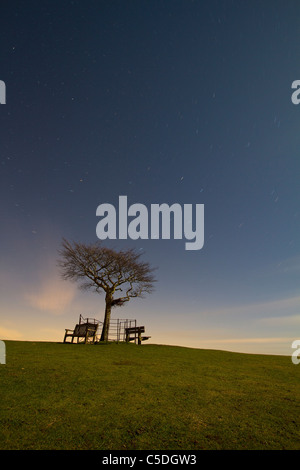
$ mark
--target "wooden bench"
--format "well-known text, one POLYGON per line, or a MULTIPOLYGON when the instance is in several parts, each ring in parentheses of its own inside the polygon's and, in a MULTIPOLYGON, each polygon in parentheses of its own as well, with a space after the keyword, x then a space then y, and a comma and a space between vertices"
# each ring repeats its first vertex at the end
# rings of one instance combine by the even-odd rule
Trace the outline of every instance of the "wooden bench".
POLYGON ((82 323, 80 324, 76 324, 74 330, 66 329, 65 330, 64 342, 65 344, 66 340, 67 337, 71 337, 71 343, 73 343, 75 337, 76 339, 77 337, 77 342, 78 344, 80 338, 84 339, 84 343, 90 342, 94 343, 95 342, 96 334, 98 328, 98 324, 92 323, 82 323))
POLYGON ((148 339, 152 337, 148 336, 142 336, 142 332, 143 334, 145 331, 145 327, 143 326, 139 326, 141 327, 133 327, 125 328, 126 340, 126 342, 135 341, 137 340, 139 345, 140 345, 142 341, 148 340, 148 339))

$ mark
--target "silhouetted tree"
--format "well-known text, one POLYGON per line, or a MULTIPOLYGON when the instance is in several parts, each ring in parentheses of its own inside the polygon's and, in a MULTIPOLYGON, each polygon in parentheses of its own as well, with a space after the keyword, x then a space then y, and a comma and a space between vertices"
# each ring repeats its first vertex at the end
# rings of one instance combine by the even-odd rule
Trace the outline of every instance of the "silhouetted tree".
POLYGON ((105 292, 105 313, 103 327, 101 337, 101 341, 107 341, 112 307, 122 306, 131 299, 137 297, 142 297, 146 293, 151 293, 153 290, 153 285, 155 281, 153 274, 154 268, 150 267, 149 263, 140 261, 141 253, 137 253, 134 249, 123 250, 118 252, 103 246, 100 241, 90 245, 74 242, 71 243, 63 239, 61 251, 59 250, 60 259, 57 261, 61 271, 62 278, 66 280, 78 281, 82 289, 91 289, 98 293, 105 292))

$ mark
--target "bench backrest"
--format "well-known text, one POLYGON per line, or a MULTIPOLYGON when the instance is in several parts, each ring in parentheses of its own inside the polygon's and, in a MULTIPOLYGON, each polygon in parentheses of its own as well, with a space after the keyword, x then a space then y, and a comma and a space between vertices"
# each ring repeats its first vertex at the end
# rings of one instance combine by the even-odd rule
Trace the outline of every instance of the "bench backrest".
POLYGON ((98 324, 85 323, 83 324, 76 324, 74 331, 73 336, 78 337, 85 337, 86 335, 90 336, 94 336, 96 333, 98 326, 98 324))
POLYGON ((145 327, 143 326, 139 326, 141 327, 132 327, 126 328, 126 333, 129 334, 140 333, 144 333, 145 331, 145 327))

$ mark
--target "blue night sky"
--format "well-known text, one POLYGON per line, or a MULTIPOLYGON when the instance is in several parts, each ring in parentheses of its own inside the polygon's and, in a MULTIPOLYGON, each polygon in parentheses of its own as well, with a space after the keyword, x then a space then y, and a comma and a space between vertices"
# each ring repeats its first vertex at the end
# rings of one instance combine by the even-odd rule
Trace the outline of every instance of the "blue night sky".
POLYGON ((80 291, 76 285, 60 279, 56 261, 62 238, 89 243, 96 242, 97 206, 103 203, 113 204, 117 210, 119 195, 126 195, 130 204, 205 204, 205 247, 197 251, 185 251, 185 240, 107 240, 103 244, 120 249, 133 247, 144 252, 143 259, 158 267, 156 291, 144 299, 134 299, 124 307, 113 311, 113 318, 135 318, 144 325, 153 343, 269 354, 291 354, 291 342, 300 337, 300 239, 299 235, 300 107, 292 103, 292 82, 300 78, 300 5, 298 0, 251 1, 223 0, 195 1, 183 0, 135 1, 51 0, 5 1, 1 3, 0 34, 1 67, 0 78, 6 85, 6 105, 0 105, 1 191, 0 339, 62 341, 65 328, 73 328, 80 314, 102 320, 104 313, 104 296, 80 291))

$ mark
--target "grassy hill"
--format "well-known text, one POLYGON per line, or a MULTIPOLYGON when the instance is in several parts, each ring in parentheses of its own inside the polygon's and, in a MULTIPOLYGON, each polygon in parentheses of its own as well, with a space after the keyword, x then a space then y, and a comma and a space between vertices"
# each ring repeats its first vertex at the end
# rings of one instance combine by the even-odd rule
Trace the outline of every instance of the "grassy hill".
POLYGON ((56 449, 157 450, 236 449, 299 449, 300 438, 299 421, 299 389, 300 367, 293 364, 290 357, 241 354, 210 350, 201 350, 170 346, 122 344, 93 345, 6 341, 7 365, 0 365, 0 449, 56 449))

